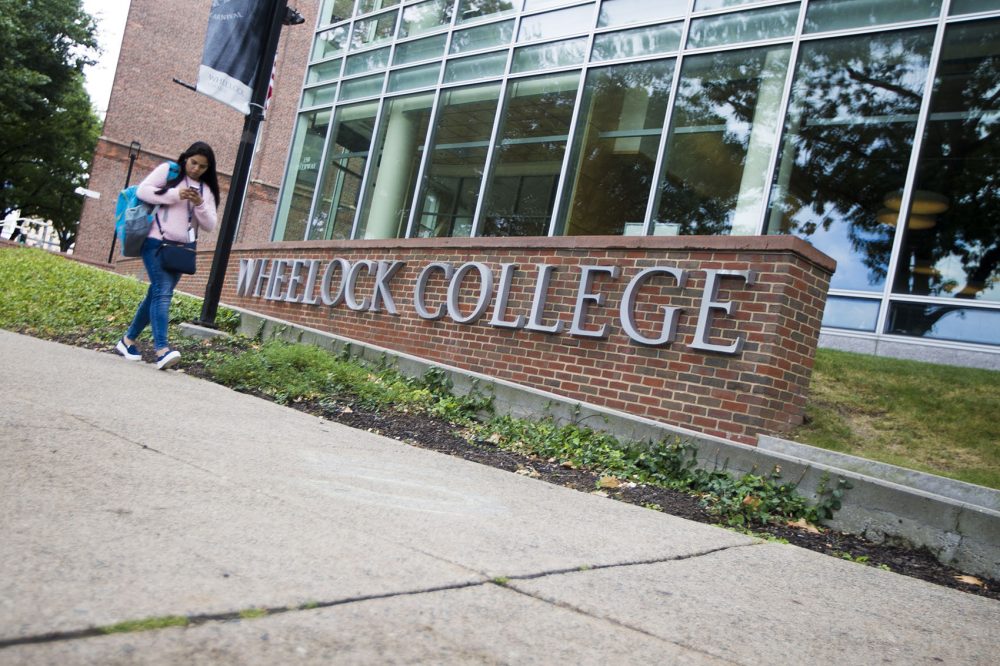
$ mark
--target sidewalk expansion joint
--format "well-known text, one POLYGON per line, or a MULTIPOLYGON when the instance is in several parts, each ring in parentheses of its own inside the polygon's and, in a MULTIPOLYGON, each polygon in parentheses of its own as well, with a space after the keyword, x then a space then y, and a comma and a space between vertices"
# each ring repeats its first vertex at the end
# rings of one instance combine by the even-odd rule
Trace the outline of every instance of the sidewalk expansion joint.
POLYGON ((499 578, 494 578, 491 583, 545 604, 566 610, 600 622, 606 622, 626 630, 637 633, 657 641, 702 654, 715 660, 736 663, 723 659, 719 655, 708 652, 697 646, 674 641, 655 634, 641 627, 636 626, 606 615, 600 615, 564 601, 555 600, 521 589, 512 584, 518 581, 526 581, 545 577, 575 573, 585 573, 605 569, 624 568, 652 564, 675 562, 698 558, 734 549, 761 545, 761 541, 752 543, 724 546, 694 553, 664 558, 654 558, 638 561, 582 567, 499 578))
MULTIPOLYGON (((510 582, 567 574, 687 560, 705 556, 735 548, 757 545, 752 543, 721 547, 679 556, 551 570, 537 573, 492 578, 475 581, 378 594, 362 595, 322 602, 310 602, 294 606, 258 607, 221 613, 209 613, 179 616, 181 621, 170 625, 188 628, 214 622, 227 622, 249 620, 293 612, 315 610, 368 601, 420 595, 494 585, 531 597, 548 604, 559 606, 663 640, 639 628, 629 626, 613 619, 594 616, 581 609, 535 596, 511 586, 510 582)), ((158 618, 147 618, 143 620, 123 622, 113 625, 11 638, 0 638, 0 649, 23 645, 42 644, 91 638, 128 632, 117 628, 126 625, 141 625, 147 621, 154 621, 158 618)), ((151 628, 130 629, 130 633, 160 630, 169 626, 158 626, 151 628)))
MULTIPOLYGON (((491 581, 474 581, 419 589, 358 596, 323 602, 310 602, 294 606, 258 607, 221 613, 209 613, 179 616, 182 621, 171 626, 190 628, 213 622, 228 622, 258 619, 292 612, 316 610, 361 602, 411 596, 476 587, 487 585, 491 581)), ((145 629, 135 629, 130 632, 123 631, 115 628, 125 624, 141 624, 148 620, 154 620, 158 618, 148 618, 144 620, 122 622, 114 625, 88 628, 70 631, 56 632, 13 638, 0 638, 0 650, 16 646, 52 643, 114 635, 121 633, 134 633, 160 630, 168 626, 145 629)))
POLYGON ((558 569, 530 574, 512 575, 504 579, 511 581, 520 580, 531 580, 556 575, 562 575, 572 573, 582 573, 613 568, 620 568, 681 561, 698 558, 738 548, 752 547, 760 545, 765 542, 754 541, 750 543, 722 546, 692 553, 670 557, 652 558, 641 560, 604 564, 580 566, 572 568, 558 569))

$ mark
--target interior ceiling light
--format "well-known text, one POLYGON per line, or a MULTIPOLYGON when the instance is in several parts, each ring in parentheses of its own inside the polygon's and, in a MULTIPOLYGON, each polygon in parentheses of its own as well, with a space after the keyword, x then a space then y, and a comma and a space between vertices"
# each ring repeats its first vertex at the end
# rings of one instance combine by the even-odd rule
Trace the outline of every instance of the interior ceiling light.
MULTIPOLYGON (((946 211, 949 206, 949 199, 943 195, 938 193, 924 190, 915 190, 913 193, 913 202, 911 206, 911 212, 920 215, 930 215, 939 214, 946 211)), ((901 209, 902 197, 902 191, 896 191, 887 195, 883 202, 883 206, 897 211, 901 209)))
MULTIPOLYGON (((949 199, 943 195, 938 193, 924 190, 915 190, 906 227, 915 230, 922 230, 934 227, 937 222, 935 216, 946 211, 949 206, 949 199)), ((896 227, 902 202, 902 191, 898 190, 887 194, 883 202, 884 208, 880 209, 876 215, 877 220, 881 223, 896 227)))
MULTIPOLYGON (((911 214, 908 219, 907 227, 910 229, 919 230, 929 229, 935 226, 937 221, 935 217, 930 215, 921 215, 911 214)), ((881 208, 876 215, 877 222, 891 226, 896 226, 899 214, 899 210, 894 210, 887 208, 881 208)))

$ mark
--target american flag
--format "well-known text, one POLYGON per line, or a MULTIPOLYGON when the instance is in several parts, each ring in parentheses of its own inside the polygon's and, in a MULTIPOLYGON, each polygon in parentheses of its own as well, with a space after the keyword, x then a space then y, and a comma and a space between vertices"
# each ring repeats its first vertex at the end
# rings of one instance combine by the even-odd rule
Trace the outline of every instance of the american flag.
POLYGON ((266 116, 267 111, 269 107, 273 93, 277 63, 276 59, 271 72, 268 88, 264 105, 264 115, 266 116))

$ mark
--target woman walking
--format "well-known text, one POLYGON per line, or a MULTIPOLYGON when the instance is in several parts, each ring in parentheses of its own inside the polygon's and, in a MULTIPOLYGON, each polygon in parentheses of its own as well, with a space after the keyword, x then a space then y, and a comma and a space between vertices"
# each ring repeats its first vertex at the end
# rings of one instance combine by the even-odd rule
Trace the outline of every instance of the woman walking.
POLYGON ((155 221, 142 247, 141 257, 150 282, 145 298, 139 305, 132 322, 126 333, 117 343, 116 349, 126 360, 137 361, 142 358, 135 344, 138 337, 149 324, 152 329, 157 368, 162 370, 173 366, 180 360, 180 353, 169 347, 167 335, 170 303, 181 274, 167 270, 161 264, 159 252, 163 240, 186 242, 194 240, 196 227, 210 232, 216 225, 219 190, 214 151, 206 142, 195 142, 176 160, 180 171, 170 179, 171 163, 162 163, 138 186, 137 197, 148 204, 160 205, 155 221))

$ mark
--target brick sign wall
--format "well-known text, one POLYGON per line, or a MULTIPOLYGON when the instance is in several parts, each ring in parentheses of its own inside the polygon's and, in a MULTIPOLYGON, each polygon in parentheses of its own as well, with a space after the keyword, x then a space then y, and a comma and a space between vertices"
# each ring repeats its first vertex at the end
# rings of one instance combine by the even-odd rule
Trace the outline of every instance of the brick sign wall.
MULTIPOLYGON (((757 433, 781 433, 801 422, 833 260, 795 237, 751 237, 440 239, 272 244, 234 247, 221 301, 302 325, 598 405, 746 443, 755 443, 757 433)), ((211 260, 202 256, 203 272, 180 287, 201 294, 211 260)))

